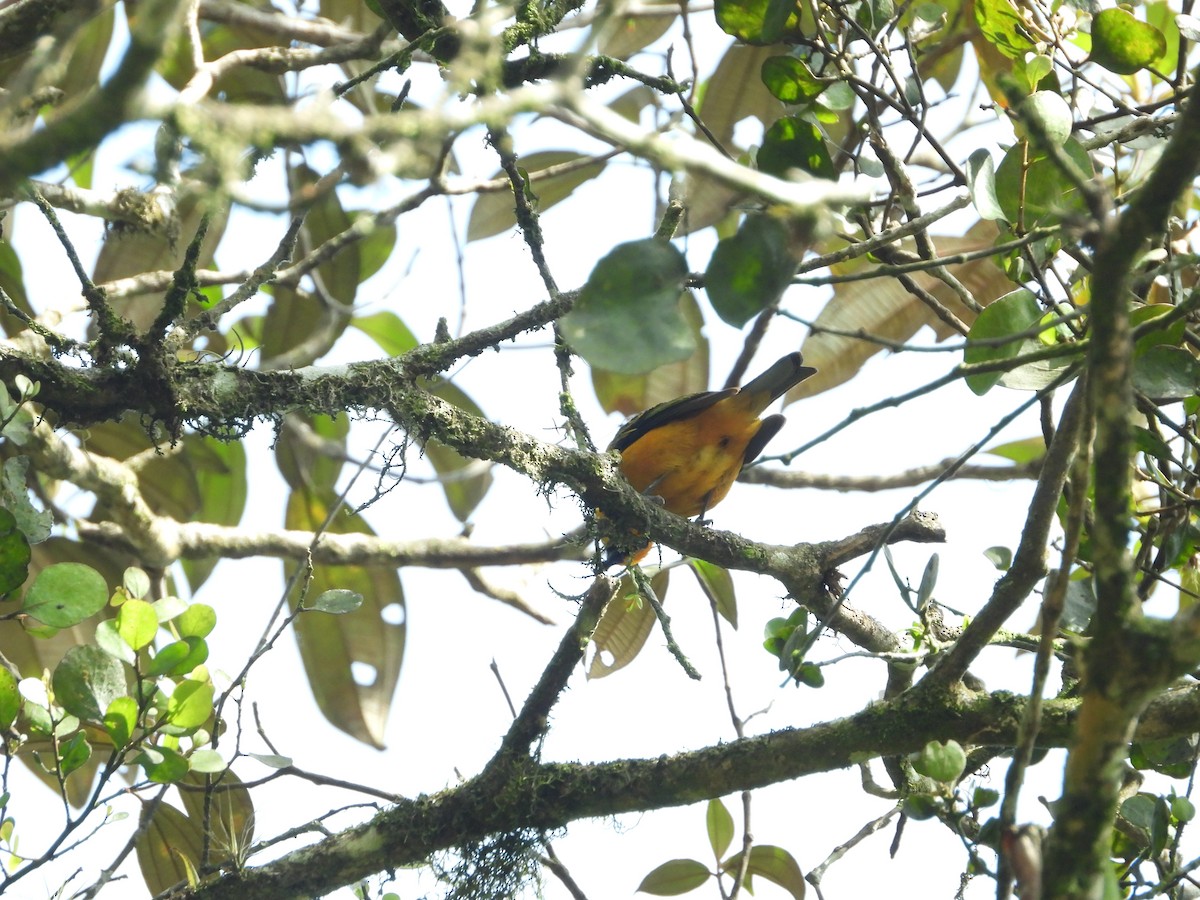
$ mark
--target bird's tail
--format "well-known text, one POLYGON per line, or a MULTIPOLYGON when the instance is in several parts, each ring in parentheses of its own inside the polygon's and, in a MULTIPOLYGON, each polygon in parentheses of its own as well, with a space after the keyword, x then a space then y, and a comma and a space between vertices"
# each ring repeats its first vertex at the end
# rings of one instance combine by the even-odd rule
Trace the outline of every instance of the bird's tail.
POLYGON ((803 365, 803 358, 801 352, 794 352, 784 356, 762 373, 744 385, 735 397, 757 414, 795 385, 817 372, 815 368, 803 365))

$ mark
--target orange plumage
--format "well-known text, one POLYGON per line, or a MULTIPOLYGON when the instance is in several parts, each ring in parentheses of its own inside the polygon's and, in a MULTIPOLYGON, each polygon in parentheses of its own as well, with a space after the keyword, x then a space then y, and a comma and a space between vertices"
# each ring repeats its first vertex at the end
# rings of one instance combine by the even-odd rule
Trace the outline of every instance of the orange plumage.
MULTIPOLYGON (((621 472, 638 491, 661 501, 666 509, 684 517, 702 516, 724 498, 744 466, 755 459, 784 423, 784 417, 778 414, 759 419, 768 405, 817 370, 804 366, 800 352, 786 355, 743 387, 697 393, 670 400, 634 416, 620 429, 607 449, 621 452, 621 472)), ((645 556, 648 546, 628 561, 635 562, 645 556)))

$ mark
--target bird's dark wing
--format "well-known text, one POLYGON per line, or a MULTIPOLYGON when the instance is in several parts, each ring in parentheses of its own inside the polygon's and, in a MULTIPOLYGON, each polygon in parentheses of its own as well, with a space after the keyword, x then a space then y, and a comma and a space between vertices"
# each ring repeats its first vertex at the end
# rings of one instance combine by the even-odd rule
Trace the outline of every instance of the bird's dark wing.
POLYGON ((608 447, 608 450, 624 450, 650 431, 669 423, 690 417, 737 393, 739 389, 732 388, 719 391, 703 392, 687 395, 659 404, 632 417, 621 427, 608 447))

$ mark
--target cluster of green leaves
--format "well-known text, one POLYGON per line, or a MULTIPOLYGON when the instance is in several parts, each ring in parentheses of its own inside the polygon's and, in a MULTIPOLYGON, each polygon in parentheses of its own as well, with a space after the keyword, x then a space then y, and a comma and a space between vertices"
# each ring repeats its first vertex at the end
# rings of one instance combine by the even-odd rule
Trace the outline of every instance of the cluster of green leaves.
POLYGON ((681 858, 665 862, 646 875, 638 887, 639 891, 658 896, 677 896, 702 886, 712 879, 720 879, 724 876, 735 878, 744 870, 743 887, 753 893, 753 877, 758 876, 784 889, 795 900, 804 900, 806 885, 802 871, 791 854, 781 847, 763 844, 752 844, 747 857, 745 848, 726 856, 736 834, 734 820, 725 804, 717 797, 707 803, 705 820, 709 842, 715 861, 715 870, 695 859, 681 858))
MULTIPOLYGON (((954 740, 943 742, 931 741, 919 751, 910 755, 907 761, 915 775, 903 800, 903 810, 909 818, 920 820, 955 815, 958 798, 955 788, 965 769, 967 759, 965 749, 954 740)), ((998 793, 990 789, 980 788, 973 794, 970 809, 979 809, 995 804, 999 799, 998 793)))
MULTIPOLYGON (((1019 140, 1004 149, 998 165, 988 150, 977 150, 965 168, 980 222, 972 234, 1017 246, 998 255, 1000 271, 987 259, 952 269, 956 277, 971 281, 975 299, 983 306, 1024 289, 1019 287, 1063 249, 1061 228, 1089 214, 1079 185, 1096 177, 1096 166, 1076 136, 1075 111, 1064 98, 1055 67, 1055 43, 1011 0, 985 0, 972 6, 973 22, 956 3, 924 3, 896 16, 891 2, 853 4, 839 16, 757 0, 730 0, 716 4, 717 23, 745 44, 730 49, 701 93, 698 110, 713 135, 724 143, 733 136, 723 117, 729 96, 737 90, 737 117, 753 116, 764 124, 763 140, 742 155, 764 172, 836 178, 850 159, 863 174, 881 174, 879 163, 863 153, 834 158, 862 111, 836 60, 820 48, 868 41, 878 28, 901 26, 911 41, 920 76, 950 89, 961 71, 963 40, 972 44, 984 79, 1001 108, 1011 108, 1019 140), (1047 234, 1026 249, 1018 241, 1037 229, 1047 234)), ((667 397, 656 392, 657 383, 678 384, 691 362, 704 359, 704 347, 682 257, 661 240, 649 239, 622 244, 597 264, 574 311, 563 320, 564 335, 594 369, 598 392, 605 407, 630 412, 667 397)), ((730 326, 741 327, 784 295, 806 246, 832 249, 819 223, 784 221, 768 213, 734 213, 718 223, 723 236, 704 271, 703 284, 713 312, 730 326)), ((1092 52, 1090 62, 1116 73, 1169 70, 1177 63, 1180 32, 1166 2, 1147 3, 1144 22, 1122 8, 1055 19, 1063 39, 1092 52)), ((841 286, 816 322, 831 329, 864 331, 902 341, 928 323, 944 338, 943 326, 907 291, 873 283, 868 287, 841 286)), ((845 340, 820 332, 805 341, 806 356, 821 372, 794 392, 796 399, 845 380, 879 347, 860 342, 847 354, 845 340)), ((993 320, 974 332, 967 362, 989 362, 1021 356, 1022 336, 993 320)), ((1079 351, 1066 346, 1042 359, 1035 379, 1023 365, 1019 373, 980 375, 971 382, 977 392, 1005 377, 1005 386, 1038 388, 1057 375, 1079 351)), ((965 308, 934 278, 931 292, 964 322, 974 323, 977 312, 965 308)), ((702 214, 709 186, 700 181, 686 230, 719 222, 702 214)), ((1086 271, 1073 274, 1074 303, 1086 303, 1086 271)), ((1133 187, 1149 167, 1122 174, 1121 189, 1133 187)), ((939 241, 940 250, 954 252, 956 238, 939 241)), ((1079 328, 1062 335, 1057 340, 1068 344, 1079 328)), ((930 281, 916 276, 921 287, 931 291, 930 281)))
MULTIPOLYGON (((114 775, 137 767, 143 784, 204 786, 206 776, 218 775, 232 783, 224 758, 212 745, 218 726, 214 711, 215 688, 207 667, 207 638, 217 622, 213 607, 169 597, 149 601, 150 580, 141 569, 128 568, 120 585, 110 593, 102 574, 84 563, 64 562, 46 565, 30 581, 17 608, 4 611, 6 629, 17 628, 31 639, 62 647, 58 636, 90 631, 93 637, 69 647, 53 667, 24 678, 10 660, 0 670, 0 728, 5 731, 8 750, 66 798, 89 811, 104 800, 100 793, 114 775)), ((202 846, 200 818, 187 816, 164 804, 147 809, 150 822, 138 841, 139 858, 187 853, 181 849, 166 851, 157 845, 187 822, 193 824, 190 845, 202 846)), ((10 815, 4 819, 4 840, 12 854, 18 851, 17 824, 10 815)), ((4 556, 27 539, 15 528, 4 537, 4 556)), ((158 881, 146 870, 148 881, 163 889, 183 878, 175 869, 170 877, 158 881)), ((249 796, 239 797, 243 818, 249 819, 249 796)), ((186 864, 197 867, 203 855, 193 854, 186 864)))
POLYGON ((820 633, 815 629, 810 630, 810 613, 805 607, 799 607, 786 617, 776 617, 769 620, 765 626, 763 647, 770 654, 778 658, 780 670, 785 672, 797 685, 803 684, 809 687, 818 688, 824 686, 825 678, 821 668, 806 658, 820 633))

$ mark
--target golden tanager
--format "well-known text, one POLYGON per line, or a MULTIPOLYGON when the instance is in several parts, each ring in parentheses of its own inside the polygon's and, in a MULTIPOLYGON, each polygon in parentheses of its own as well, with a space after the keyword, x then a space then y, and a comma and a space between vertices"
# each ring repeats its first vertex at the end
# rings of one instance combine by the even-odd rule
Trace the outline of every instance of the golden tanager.
MULTIPOLYGON (((796 384, 817 372, 815 368, 804 366, 801 353, 795 351, 783 357, 743 387, 689 394, 657 405, 631 418, 623 425, 607 448, 621 454, 620 470, 636 490, 662 503, 665 509, 684 517, 702 516, 724 498, 744 466, 755 459, 785 422, 783 415, 775 414, 759 419, 766 407, 796 384)), ((649 550, 649 545, 627 558, 618 553, 607 562, 639 562, 649 550)))

